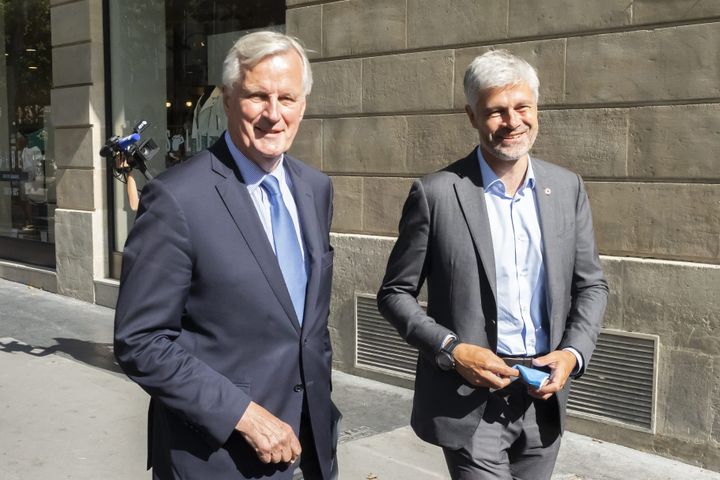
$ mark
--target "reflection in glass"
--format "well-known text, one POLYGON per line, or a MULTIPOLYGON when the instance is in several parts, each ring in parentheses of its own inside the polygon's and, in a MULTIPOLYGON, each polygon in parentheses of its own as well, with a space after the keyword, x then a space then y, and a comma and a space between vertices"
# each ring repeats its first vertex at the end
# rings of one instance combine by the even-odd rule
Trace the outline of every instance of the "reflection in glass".
POLYGON ((51 65, 50 13, 48 0, 17 0, 9 2, 0 2, 0 28, 4 41, 0 43, 0 236, 54 243, 54 211, 56 206, 55 183, 56 170, 53 152, 53 129, 51 123, 50 92, 52 71, 51 65))
MULTIPOLYGON (((153 138, 161 150, 148 167, 153 175, 184 161, 194 154, 211 145, 221 136, 227 124, 220 89, 223 61, 228 50, 237 39, 254 29, 267 28, 283 30, 285 18, 285 2, 280 0, 170 0, 149 2, 145 0, 109 0, 112 113, 111 135, 127 135, 138 121, 147 120, 151 124, 142 139, 153 138)), ((136 214, 129 207, 127 186, 114 180, 115 251, 121 251, 136 214)), ((137 172, 132 172, 141 189, 146 180, 137 172)))

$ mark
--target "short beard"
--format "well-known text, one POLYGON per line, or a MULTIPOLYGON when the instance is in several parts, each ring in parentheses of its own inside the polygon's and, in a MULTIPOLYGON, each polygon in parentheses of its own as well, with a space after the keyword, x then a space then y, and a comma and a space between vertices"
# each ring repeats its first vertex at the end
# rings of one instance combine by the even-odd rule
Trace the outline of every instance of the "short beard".
POLYGON ((492 135, 488 136, 488 143, 484 145, 486 150, 495 157, 500 160, 510 162, 516 161, 528 154, 536 139, 537 135, 537 130, 535 130, 533 136, 529 139, 527 147, 520 150, 509 151, 506 149, 502 149, 494 145, 492 139, 492 135))

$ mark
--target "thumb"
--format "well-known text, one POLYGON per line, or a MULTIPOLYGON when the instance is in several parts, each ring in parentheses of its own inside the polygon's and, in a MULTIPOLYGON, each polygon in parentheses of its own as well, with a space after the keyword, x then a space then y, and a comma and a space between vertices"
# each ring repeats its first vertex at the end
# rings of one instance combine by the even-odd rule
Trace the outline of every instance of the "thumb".
POLYGON ((554 359, 552 353, 539 357, 535 358, 532 362, 534 366, 544 367, 554 362, 554 359))

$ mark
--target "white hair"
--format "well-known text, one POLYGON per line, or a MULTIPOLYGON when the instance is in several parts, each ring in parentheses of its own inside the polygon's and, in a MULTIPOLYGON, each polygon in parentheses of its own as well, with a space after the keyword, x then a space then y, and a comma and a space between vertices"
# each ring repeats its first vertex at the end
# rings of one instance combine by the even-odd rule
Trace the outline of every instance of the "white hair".
POLYGON ((511 54, 505 50, 491 50, 475 58, 465 71, 463 84, 467 104, 474 111, 479 99, 480 92, 485 89, 503 87, 509 85, 516 85, 524 82, 529 86, 537 103, 539 95, 539 81, 536 70, 524 60, 511 54))
POLYGON ((303 69, 302 77, 303 85, 303 93, 307 96, 311 91, 313 80, 309 61, 304 49, 297 39, 281 33, 270 31, 257 31, 241 37, 230 49, 223 63, 222 83, 225 90, 230 93, 242 77, 243 72, 255 66, 267 57, 293 50, 297 52, 302 61, 303 69))

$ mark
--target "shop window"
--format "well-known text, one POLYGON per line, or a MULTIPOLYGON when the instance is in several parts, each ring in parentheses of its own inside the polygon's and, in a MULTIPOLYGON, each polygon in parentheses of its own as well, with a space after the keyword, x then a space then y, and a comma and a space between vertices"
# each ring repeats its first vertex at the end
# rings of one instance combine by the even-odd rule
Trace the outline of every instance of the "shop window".
MULTIPOLYGON (((109 0, 109 40, 111 111, 108 129, 114 135, 128 135, 139 121, 147 121, 149 125, 142 133, 142 141, 152 138, 160 149, 147 164, 148 170, 152 176, 183 161, 211 144, 224 132, 226 120, 220 93, 223 60, 229 48, 240 36, 257 29, 284 30, 285 1, 270 0, 170 0, 149 2, 145 0, 109 0)), ((128 201, 127 187, 118 180, 113 180, 113 219, 114 259, 118 258, 135 217, 128 201)), ((135 169, 132 173, 140 190, 147 179, 135 169)), ((112 274, 118 275, 117 261, 112 274)))
POLYGON ((53 153, 53 129, 51 123, 50 93, 52 74, 49 0, 13 0, 0 2, 0 29, 4 40, 0 45, 0 257, 47 266, 54 266, 54 211, 56 206, 55 185, 56 168, 53 153))

